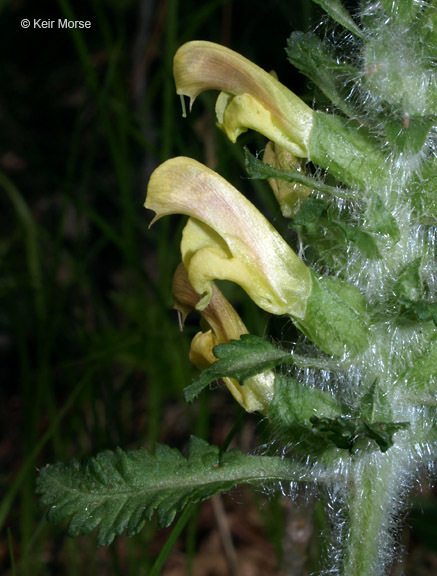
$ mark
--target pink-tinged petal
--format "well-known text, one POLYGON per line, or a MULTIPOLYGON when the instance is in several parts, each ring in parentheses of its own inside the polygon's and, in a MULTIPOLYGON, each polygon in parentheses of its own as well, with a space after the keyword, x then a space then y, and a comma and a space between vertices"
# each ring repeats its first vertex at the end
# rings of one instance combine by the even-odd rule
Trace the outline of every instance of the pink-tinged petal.
POLYGON ((198 94, 206 90, 214 89, 222 92, 218 99, 216 109, 219 125, 233 142, 243 132, 249 128, 258 131, 299 157, 309 157, 309 144, 313 123, 314 111, 292 92, 277 80, 275 76, 270 74, 239 54, 223 46, 205 41, 194 41, 185 44, 179 48, 174 59, 174 75, 177 93, 190 97, 190 107, 198 94))
POLYGON ((165 215, 180 213, 191 216, 184 231, 182 246, 183 259, 190 281, 197 293, 203 296, 196 308, 205 309, 212 297, 212 280, 225 278, 241 285, 258 306, 274 314, 288 314, 297 319, 304 319, 307 300, 311 292, 312 281, 310 271, 261 213, 241 194, 218 174, 192 159, 180 157, 169 160, 156 169, 150 179, 145 207, 157 212, 153 222, 165 215))

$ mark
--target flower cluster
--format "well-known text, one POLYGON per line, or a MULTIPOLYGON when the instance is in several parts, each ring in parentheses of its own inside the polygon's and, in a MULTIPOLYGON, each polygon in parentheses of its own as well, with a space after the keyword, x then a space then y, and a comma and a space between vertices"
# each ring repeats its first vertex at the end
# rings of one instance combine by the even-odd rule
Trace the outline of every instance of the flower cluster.
MULTIPOLYGON (((213 348, 216 344, 238 338, 247 331, 242 321, 214 284, 214 280, 228 280, 239 284, 260 308, 275 315, 287 315, 309 339, 327 353, 340 355, 358 352, 367 346, 366 329, 356 305, 357 298, 342 298, 338 286, 317 278, 255 206, 217 173, 190 158, 178 157, 169 160, 156 169, 150 179, 145 207, 157 213, 152 223, 165 215, 184 214, 190 217, 183 231, 181 250, 184 273, 177 271, 174 286, 175 306, 185 315, 189 309, 195 308, 201 312, 209 327, 207 332, 198 334, 192 343, 191 356, 196 365, 203 367, 214 361, 213 348)), ((273 165, 282 161, 295 166, 299 158, 309 158, 314 111, 270 74, 231 50, 209 42, 189 42, 180 48, 174 57, 174 75, 178 95, 190 97, 190 107, 201 90, 220 89, 216 107, 218 125, 232 141, 248 129, 256 130, 270 139, 265 160, 273 165)), ((248 382, 242 387, 229 379, 226 383, 237 400, 249 411, 265 409, 273 394, 273 376, 267 372, 248 382)), ((302 185, 290 195, 290 189, 272 180, 271 184, 284 215, 291 216, 312 191, 302 185)))

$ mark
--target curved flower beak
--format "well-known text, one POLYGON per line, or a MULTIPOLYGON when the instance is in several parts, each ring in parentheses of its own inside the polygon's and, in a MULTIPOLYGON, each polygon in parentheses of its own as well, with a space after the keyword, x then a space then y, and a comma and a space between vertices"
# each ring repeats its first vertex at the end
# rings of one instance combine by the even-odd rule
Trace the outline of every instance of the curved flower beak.
POLYGON ((145 207, 157 212, 153 222, 165 215, 178 213, 191 216, 183 232, 181 247, 183 261, 191 284, 196 292, 202 296, 196 306, 197 310, 204 310, 213 299, 213 279, 229 280, 239 284, 260 308, 277 315, 287 314, 296 319, 304 319, 307 300, 311 292, 312 276, 309 269, 298 257, 268 221, 242 194, 216 173, 192 159, 181 157, 169 160, 157 168, 150 179, 145 207))
POLYGON ((216 104, 216 111, 219 126, 233 142, 248 129, 256 130, 298 157, 309 157, 309 142, 313 124, 314 111, 273 76, 239 54, 221 45, 204 41, 193 41, 185 44, 179 48, 174 58, 174 76, 178 95, 190 97, 190 108, 199 93, 206 90, 213 89, 221 91, 216 104))
MULTIPOLYGON (((190 361, 200 369, 206 368, 217 360, 213 353, 213 349, 216 345, 238 339, 248 332, 240 317, 214 283, 211 301, 201 313, 202 319, 206 325, 206 331, 197 333, 193 338, 190 350, 190 361)), ((269 370, 248 379, 242 387, 235 379, 223 378, 224 382, 238 403, 248 412, 257 411, 265 413, 272 399, 274 388, 274 373, 269 370)), ((200 298, 191 285, 185 267, 181 263, 174 274, 173 285, 174 308, 180 312, 184 321, 188 313, 194 310, 200 298)))

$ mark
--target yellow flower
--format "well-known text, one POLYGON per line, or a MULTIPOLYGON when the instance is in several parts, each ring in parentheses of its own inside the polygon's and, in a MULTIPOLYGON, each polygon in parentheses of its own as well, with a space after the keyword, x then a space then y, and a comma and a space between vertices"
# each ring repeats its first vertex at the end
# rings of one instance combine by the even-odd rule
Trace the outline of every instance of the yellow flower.
MULTIPOLYGON (((213 349, 216 345, 238 339, 248 332, 240 317, 215 284, 213 284, 211 301, 201 313, 202 319, 206 325, 205 331, 197 333, 193 339, 190 350, 190 359, 200 370, 209 366, 217 360, 213 353, 213 349)), ((274 373, 269 370, 248 379, 242 387, 234 378, 223 378, 224 382, 234 397, 245 410, 249 412, 257 411, 265 412, 272 400, 274 388, 274 373)), ((195 308, 200 298, 191 285, 185 267, 181 263, 175 273, 173 281, 173 295, 176 309, 180 312, 184 321, 188 313, 195 308)))
POLYGON ((185 44, 179 48, 174 59, 174 76, 178 95, 190 97, 190 107, 200 92, 211 89, 221 90, 216 106, 216 111, 219 126, 233 142, 248 129, 256 130, 281 146, 297 157, 309 157, 309 142, 313 124, 314 111, 278 81, 274 75, 268 73, 236 52, 217 44, 204 41, 193 41, 185 44))
POLYGON ((195 291, 201 297, 195 306, 198 311, 205 310, 213 297, 214 279, 228 280, 239 284, 259 307, 273 314, 290 316, 298 328, 316 345, 325 352, 339 356, 361 351, 368 346, 367 333, 368 328, 365 302, 359 290, 345 282, 329 277, 318 278, 298 257, 263 215, 242 195, 218 174, 192 159, 179 157, 167 161, 156 169, 150 179, 145 206, 157 213, 152 223, 163 216, 171 214, 191 215, 184 229, 181 245, 182 258, 189 280, 195 291))
POLYGON ((179 157, 167 161, 156 169, 150 179, 145 207, 157 212, 153 222, 163 216, 177 213, 191 216, 184 230, 181 245, 182 258, 191 284, 196 292, 202 296, 196 306, 197 310, 204 310, 210 302, 213 295, 213 279, 229 280, 239 284, 260 308, 277 315, 287 314, 296 319, 304 319, 307 300, 311 292, 312 276, 309 269, 298 257, 263 215, 241 194, 218 174, 192 159, 179 157))

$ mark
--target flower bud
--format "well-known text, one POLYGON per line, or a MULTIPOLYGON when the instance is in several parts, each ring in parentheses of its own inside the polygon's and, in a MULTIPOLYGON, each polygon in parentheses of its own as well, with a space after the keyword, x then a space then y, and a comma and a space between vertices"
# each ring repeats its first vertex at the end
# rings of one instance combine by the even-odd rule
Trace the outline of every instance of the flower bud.
MULTIPOLYGON (((203 320, 208 329, 195 335, 192 341, 190 351, 190 359, 193 364, 200 369, 206 368, 217 360, 213 353, 213 349, 216 345, 240 339, 241 335, 249 333, 240 317, 215 284, 213 284, 213 294, 208 306, 200 312, 203 320)), ((248 379, 242 386, 235 379, 224 377, 223 381, 234 397, 245 410, 249 412, 257 411, 265 412, 273 397, 275 375, 270 369, 248 379)), ((183 320, 189 312, 195 309, 200 297, 194 290, 189 281, 187 272, 181 263, 174 274, 173 287, 174 307, 182 314, 183 320)))

